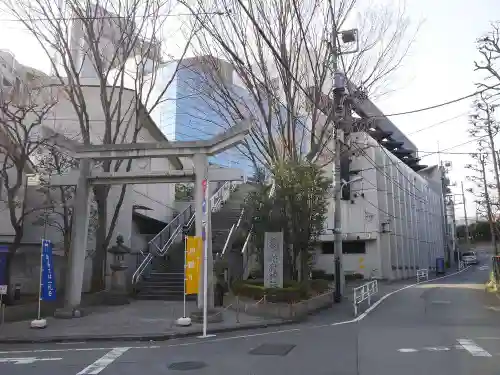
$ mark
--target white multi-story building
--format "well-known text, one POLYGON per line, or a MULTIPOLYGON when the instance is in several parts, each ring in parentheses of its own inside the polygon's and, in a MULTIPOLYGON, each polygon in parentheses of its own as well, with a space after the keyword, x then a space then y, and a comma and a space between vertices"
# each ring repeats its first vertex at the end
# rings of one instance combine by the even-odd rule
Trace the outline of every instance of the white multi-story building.
MULTIPOLYGON (((382 119, 365 132, 351 133, 346 140, 346 151, 343 157, 342 176, 346 183, 343 193, 342 209, 343 257, 344 271, 348 274, 358 274, 366 278, 370 277, 388 279, 395 279, 413 277, 419 268, 434 269, 437 258, 445 256, 444 227, 444 210, 442 184, 442 170, 436 166, 420 166, 415 155, 416 148, 388 119, 382 119)), ((334 274, 334 237, 333 230, 334 201, 333 196, 330 201, 327 219, 325 223, 325 231, 313 256, 314 269, 323 271, 328 274, 334 274)), ((333 166, 329 164, 326 168, 332 178, 333 166)), ((374 106, 369 102, 372 111, 374 106)))
MULTIPOLYGON (((175 184, 164 184, 144 185, 138 184, 128 186, 117 220, 113 238, 120 234, 124 237, 126 245, 130 246, 137 253, 145 248, 147 239, 159 232, 172 218, 176 212, 175 203, 175 184)), ((48 238, 54 242, 56 255, 65 253, 62 247, 62 233, 51 225, 45 227, 35 223, 41 212, 36 212, 26 219, 21 248, 17 251, 12 270, 12 283, 21 283, 23 293, 35 292, 38 287, 36 274, 39 266, 39 244, 42 237, 48 238)), ((47 135, 54 133, 58 134, 58 142, 70 148, 78 143, 81 138, 80 131, 80 122, 73 106, 62 92, 58 95, 57 89, 52 89, 50 95, 56 99, 56 103, 44 119, 39 129, 47 135)), ((51 79, 46 75, 19 63, 12 54, 0 51, 0 81, 3 82, 2 93, 12 93, 13 87, 18 93, 29 92, 31 82, 51 79)), ((85 97, 92 141, 96 143, 100 143, 105 129, 103 112, 100 100, 100 89, 91 78, 82 79, 82 91, 85 97)), ((178 169, 182 167, 179 160, 175 157, 168 159, 146 159, 133 162, 132 170, 151 171, 178 169)), ((166 137, 147 114, 143 112, 137 142, 166 142, 166 137)), ((121 95, 122 107, 122 119, 124 123, 135 124, 135 106, 131 105, 137 96, 133 90, 124 88, 121 95)), ((0 246, 9 244, 12 240, 14 232, 5 206, 0 217, 0 246)), ((43 196, 34 189, 28 188, 28 206, 34 208, 43 206, 43 196)), ((111 189, 108 201, 109 222, 114 212, 119 196, 120 187, 111 189)), ((89 238, 89 256, 84 289, 87 288, 90 275, 90 256, 95 242, 93 238, 89 238)), ((27 165, 25 173, 34 173, 36 169, 36 160, 32 159, 33 165, 27 165)), ((58 276, 58 265, 63 264, 57 256, 54 260, 58 276)), ((3 134, 0 128, 0 142, 10 141, 3 134)), ((122 142, 129 142, 132 131, 122 142)), ((0 204, 6 206, 5 198, 0 204)))

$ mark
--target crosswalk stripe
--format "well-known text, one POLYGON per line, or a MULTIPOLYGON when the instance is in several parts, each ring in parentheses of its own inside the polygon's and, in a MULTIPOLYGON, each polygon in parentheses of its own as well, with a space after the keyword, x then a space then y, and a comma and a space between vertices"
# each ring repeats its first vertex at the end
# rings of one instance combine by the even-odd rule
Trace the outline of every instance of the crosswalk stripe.
POLYGON ((481 357, 491 357, 491 354, 489 353, 484 349, 477 345, 474 341, 467 339, 459 339, 457 340, 464 349, 468 351, 471 355, 481 357))

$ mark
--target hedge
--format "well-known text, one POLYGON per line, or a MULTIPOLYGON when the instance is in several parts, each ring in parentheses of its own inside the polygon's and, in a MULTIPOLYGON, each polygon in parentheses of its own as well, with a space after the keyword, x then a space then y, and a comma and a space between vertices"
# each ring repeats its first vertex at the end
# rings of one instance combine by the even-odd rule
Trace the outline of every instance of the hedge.
POLYGON ((246 297, 256 300, 259 300, 266 296, 266 301, 271 302, 280 302, 291 303, 306 299, 310 296, 311 292, 322 293, 328 289, 329 280, 312 280, 307 282, 301 283, 290 281, 284 283, 284 288, 264 288, 262 280, 248 280, 246 281, 238 281, 232 284, 232 290, 235 295, 246 297))

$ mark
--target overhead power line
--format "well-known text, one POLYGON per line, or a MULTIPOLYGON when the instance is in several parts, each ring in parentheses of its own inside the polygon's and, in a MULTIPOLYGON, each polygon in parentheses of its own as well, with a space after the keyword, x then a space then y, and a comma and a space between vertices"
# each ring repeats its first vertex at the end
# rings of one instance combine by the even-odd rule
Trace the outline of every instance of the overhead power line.
POLYGON ((465 112, 461 114, 455 116, 441 121, 428 126, 422 128, 407 134, 407 136, 413 135, 430 129, 443 124, 447 123, 451 121, 469 114, 469 112, 465 112))
MULTIPOLYGON (((447 153, 445 152, 471 143, 476 142, 487 137, 488 137, 488 135, 484 135, 484 136, 479 137, 450 147, 437 151, 430 151, 432 152, 426 151, 418 151, 424 153, 428 152, 426 153, 428 154, 424 155, 418 157, 421 158, 436 154, 443 153, 447 153)), ((469 152, 471 153, 466 153, 469 154, 473 154, 478 152, 469 152)))
POLYGON ((366 118, 379 118, 392 117, 413 114, 431 110, 439 108, 459 102, 468 99, 485 92, 495 88, 500 88, 500 82, 498 84, 479 90, 467 95, 450 100, 437 104, 421 108, 406 111, 380 115, 381 116, 369 116, 366 118))

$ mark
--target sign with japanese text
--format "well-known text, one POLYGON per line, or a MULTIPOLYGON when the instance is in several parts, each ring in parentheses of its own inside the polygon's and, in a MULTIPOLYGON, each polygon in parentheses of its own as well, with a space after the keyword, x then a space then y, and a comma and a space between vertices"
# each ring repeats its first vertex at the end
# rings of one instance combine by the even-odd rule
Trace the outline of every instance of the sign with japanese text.
POLYGON ((201 273, 202 241, 201 237, 191 236, 186 237, 186 265, 185 263, 186 294, 199 294, 199 282, 201 273))
POLYGON ((42 267, 41 288, 40 299, 44 301, 52 301, 56 299, 56 291, 54 269, 53 263, 52 244, 49 240, 42 240, 42 267))
POLYGON ((3 285, 7 285, 7 263, 8 247, 6 246, 0 246, 0 284, 3 285))
POLYGON ((267 288, 283 288, 283 232, 266 232, 264 240, 264 286, 267 288))

